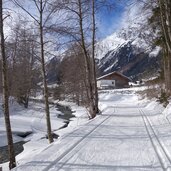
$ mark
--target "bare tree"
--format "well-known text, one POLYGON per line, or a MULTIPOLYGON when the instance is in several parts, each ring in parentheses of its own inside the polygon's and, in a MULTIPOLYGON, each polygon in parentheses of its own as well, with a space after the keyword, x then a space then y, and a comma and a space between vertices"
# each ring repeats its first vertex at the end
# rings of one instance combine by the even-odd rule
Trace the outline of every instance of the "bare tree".
POLYGON ((96 77, 97 77, 96 71, 95 56, 95 45, 96 41, 95 43, 96 35, 96 27, 95 12, 95 0, 92 0, 92 68, 93 74, 93 78, 92 82, 93 81, 94 97, 95 112, 98 113, 99 113, 98 102, 98 92, 97 85, 97 81, 96 77))
POLYGON ((75 44, 70 47, 72 48, 68 50, 64 58, 61 63, 60 67, 61 77, 61 86, 63 89, 64 96, 75 102, 78 105, 83 105, 87 106, 86 90, 85 79, 84 60, 83 56, 82 51, 78 45, 75 44), (69 67, 69 72, 68 70, 69 67))
POLYGON ((46 115, 47 129, 47 133, 49 141, 51 144, 53 141, 52 132, 51 128, 50 115, 49 107, 48 92, 47 82, 46 77, 45 60, 45 46, 44 33, 44 29, 47 22, 54 11, 54 9, 51 10, 48 15, 44 16, 45 11, 47 7, 50 2, 49 0, 34 0, 32 1, 34 6, 37 10, 39 16, 37 17, 31 13, 33 12, 28 10, 21 4, 20 0, 12 0, 14 3, 24 11, 35 21, 39 28, 40 47, 41 64, 42 72, 43 83, 44 91, 45 109, 46 115))
POLYGON ((15 167, 16 167, 15 154, 13 145, 13 141, 11 127, 10 121, 9 108, 9 100, 8 89, 7 72, 7 61, 5 51, 5 44, 4 35, 3 24, 4 20, 3 15, 3 4, 2 0, 0 0, 0 23, 1 47, 2 65, 2 74, 3 92, 3 102, 4 114, 6 129, 8 145, 9 157, 9 168, 11 169, 15 167))
POLYGON ((89 106, 89 110, 91 118, 94 118, 96 115, 95 105, 94 100, 94 96, 92 80, 92 76, 91 61, 88 51, 87 47, 86 46, 86 41, 84 29, 84 22, 83 24, 84 18, 84 13, 85 11, 83 9, 83 5, 86 5, 83 3, 87 3, 85 1, 83 2, 80 0, 78 0, 78 11, 79 23, 80 35, 80 39, 82 40, 80 40, 82 51, 84 56, 85 64, 86 78, 86 82, 88 98, 89 106))
POLYGON ((16 97, 18 103, 23 105, 27 108, 28 106, 29 98, 32 90, 36 88, 36 83, 34 78, 36 75, 37 79, 37 83, 39 80, 36 74, 38 70, 35 66, 36 62, 38 62, 37 59, 37 50, 36 50, 38 46, 36 40, 37 40, 37 36, 34 32, 30 31, 30 27, 28 27, 26 22, 20 20, 16 23, 17 24, 13 26, 11 36, 6 44, 9 64, 8 63, 9 83, 9 92, 11 96, 16 97))
POLYGON ((59 29, 60 28, 50 27, 57 32, 61 32, 61 33, 70 37, 72 42, 74 42, 79 45, 82 52, 81 53, 84 60, 85 81, 86 87, 87 100, 88 104, 87 106, 90 114, 90 118, 94 118, 96 115, 98 108, 98 97, 96 86, 96 82, 95 65, 94 52, 95 54, 95 13, 94 8, 96 8, 91 6, 96 4, 92 3, 90 3, 94 1, 86 0, 75 0, 71 2, 67 1, 62 1, 60 7, 64 10, 65 10, 68 15, 66 17, 66 22, 64 22, 64 26, 59 29))

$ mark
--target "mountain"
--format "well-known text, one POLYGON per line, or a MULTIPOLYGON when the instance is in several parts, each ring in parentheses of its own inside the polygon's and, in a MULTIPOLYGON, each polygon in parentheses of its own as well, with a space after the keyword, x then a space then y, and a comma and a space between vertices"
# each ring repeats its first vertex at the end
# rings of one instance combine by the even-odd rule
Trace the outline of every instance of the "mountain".
POLYGON ((59 82, 60 78, 59 77, 60 73, 59 75, 60 71, 59 72, 60 68, 60 59, 56 57, 55 57, 51 59, 50 60, 47 64, 46 66, 47 70, 47 80, 49 84, 52 83, 54 83, 59 82))
POLYGON ((148 23, 148 18, 150 14, 149 10, 143 12, 145 13, 140 13, 138 9, 136 13, 134 9, 134 14, 129 14, 124 18, 123 23, 123 27, 117 31, 113 34, 100 41, 96 45, 96 58, 98 61, 99 76, 115 71, 119 71, 127 76, 134 78, 150 77, 156 75, 160 69, 161 63, 161 57, 160 48, 153 45, 153 42, 156 36, 151 28, 148 23))
POLYGON ((141 49, 139 49, 135 46, 130 43, 132 42, 127 42, 129 43, 125 44, 114 50, 109 51, 99 62, 98 67, 100 71, 101 75, 109 73, 109 72, 118 71, 130 77, 135 78, 149 75, 150 76, 156 74, 160 67, 160 55, 152 56, 149 55, 154 53, 154 55, 155 55, 155 50, 158 52, 158 50, 157 48, 152 51, 151 53, 141 52, 141 49))
POLYGON ((161 55, 160 54, 160 48, 146 44, 145 40, 139 36, 138 36, 134 39, 124 39, 120 37, 115 33, 115 34, 109 37, 109 42, 107 38, 100 43, 98 43, 98 47, 99 51, 104 52, 105 52, 105 56, 103 52, 99 56, 100 52, 96 53, 96 57, 98 60, 98 68, 100 72, 100 75, 103 75, 109 73, 109 72, 118 71, 126 75, 127 76, 134 78, 139 78, 143 76, 151 75, 155 75, 160 68, 161 55), (113 42, 112 40, 111 38, 113 38, 113 42))

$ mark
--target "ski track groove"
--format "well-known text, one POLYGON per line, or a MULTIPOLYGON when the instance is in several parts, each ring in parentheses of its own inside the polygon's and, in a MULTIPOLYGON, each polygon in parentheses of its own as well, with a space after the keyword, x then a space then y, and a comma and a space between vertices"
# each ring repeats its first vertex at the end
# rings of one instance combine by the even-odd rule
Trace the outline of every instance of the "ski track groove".
POLYGON ((169 154, 168 155, 167 151, 164 146, 160 139, 158 137, 149 119, 145 114, 145 112, 141 109, 139 109, 141 115, 144 123, 145 127, 146 130, 152 145, 155 152, 157 156, 163 170, 164 171, 170 171, 171 169, 171 160, 169 154), (155 145, 155 141, 156 141, 158 145, 155 145), (150 129, 151 131, 153 133, 150 133, 150 129), (164 153, 164 157, 163 155, 164 153))
MULTIPOLYGON (((62 159, 69 153, 73 151, 73 149, 74 149, 87 137, 92 133, 100 126, 111 117, 113 116, 110 115, 102 115, 107 117, 102 121, 90 131, 86 134, 72 146, 60 156, 52 162, 52 163, 42 170, 43 171, 48 171, 52 166, 56 165, 56 163, 60 161, 62 159)), ((114 113, 116 112, 116 108, 114 107, 113 106, 114 112, 114 113)), ((63 166, 58 169, 58 170, 63 167, 63 166)))

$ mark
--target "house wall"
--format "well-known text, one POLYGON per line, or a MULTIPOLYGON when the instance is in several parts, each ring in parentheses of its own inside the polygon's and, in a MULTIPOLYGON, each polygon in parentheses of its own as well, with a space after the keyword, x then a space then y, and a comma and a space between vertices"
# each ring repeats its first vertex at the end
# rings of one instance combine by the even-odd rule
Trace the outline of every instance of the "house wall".
POLYGON ((108 80, 104 79, 106 80, 101 79, 103 80, 98 80, 97 83, 97 87, 100 88, 114 88, 115 86, 115 80, 108 80))
POLYGON ((115 87, 117 88, 121 88, 128 87, 129 86, 128 81, 129 83, 129 80, 120 75, 119 75, 115 73, 113 74, 112 74, 108 76, 107 76, 101 80, 115 80, 115 87))

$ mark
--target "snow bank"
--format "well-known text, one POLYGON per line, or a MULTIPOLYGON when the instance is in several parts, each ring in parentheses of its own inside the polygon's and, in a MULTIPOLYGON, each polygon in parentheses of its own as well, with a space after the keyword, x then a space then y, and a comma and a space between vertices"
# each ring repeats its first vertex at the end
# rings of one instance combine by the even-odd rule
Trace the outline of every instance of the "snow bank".
POLYGON ((163 113, 166 119, 171 123, 171 102, 169 102, 169 103, 165 109, 164 109, 163 113))
POLYGON ((83 125, 89 122, 88 111, 85 107, 79 106, 74 103, 65 101, 57 101, 58 104, 65 106, 70 107, 70 108, 75 116, 76 117, 71 118, 69 123, 67 127, 64 129, 57 130, 55 133, 57 133, 60 137, 58 138, 62 137, 71 132, 83 125))
POLYGON ((157 99, 153 99, 150 101, 149 102, 145 108, 149 110, 162 110, 163 108, 161 104, 158 104, 160 103, 155 100, 157 99))

